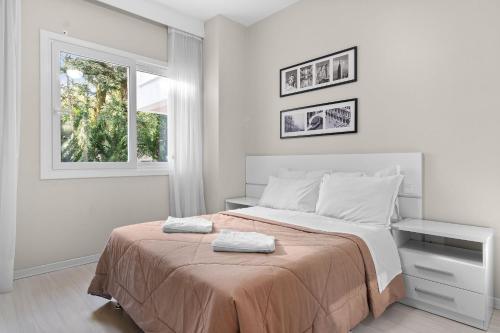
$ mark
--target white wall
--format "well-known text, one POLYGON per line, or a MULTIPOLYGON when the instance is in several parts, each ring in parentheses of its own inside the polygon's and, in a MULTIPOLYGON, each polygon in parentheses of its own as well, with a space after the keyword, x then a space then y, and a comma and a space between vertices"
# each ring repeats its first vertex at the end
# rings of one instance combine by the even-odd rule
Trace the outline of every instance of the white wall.
POLYGON ((62 180, 40 180, 40 159, 39 142, 40 138, 39 73, 39 30, 43 29, 60 33, 66 29, 70 36, 165 61, 167 40, 166 28, 83 0, 22 0, 22 127, 21 136, 17 234, 15 268, 20 269, 95 254, 101 251, 111 230, 117 226, 165 218, 168 213, 168 177, 109 178, 62 180))
POLYGON ((246 61, 246 28, 220 15, 206 22, 205 27, 204 52, 204 87, 205 91, 204 102, 204 175, 207 210, 211 212, 216 212, 224 209, 224 199, 226 198, 245 195, 245 158, 244 123, 248 117, 245 112, 246 108, 246 94, 247 74, 245 65, 246 61))
MULTIPOLYGON (((500 101, 499 97, 500 57, 500 0, 425 0, 421 1, 407 0, 303 0, 249 28, 247 73, 249 77, 247 113, 252 117, 246 124, 246 154, 354 153, 377 152, 403 152, 422 151, 425 155, 424 214, 426 218, 493 227, 500 233, 500 158, 499 147, 500 101), (279 97, 279 69, 300 62, 355 45, 358 45, 358 82, 283 98, 279 97), (279 112, 284 109, 338 100, 359 97, 358 134, 304 138, 280 139, 279 112)), ((496 295, 500 297, 500 261, 496 260, 496 295)), ((496 257, 500 259, 500 241, 496 238, 496 257)))

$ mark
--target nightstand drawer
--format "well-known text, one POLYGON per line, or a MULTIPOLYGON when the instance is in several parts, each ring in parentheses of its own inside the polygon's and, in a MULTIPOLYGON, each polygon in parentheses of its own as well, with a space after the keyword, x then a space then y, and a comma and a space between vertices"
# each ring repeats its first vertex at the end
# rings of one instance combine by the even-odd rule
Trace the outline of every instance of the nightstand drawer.
POLYGON ((407 295, 406 303, 413 306, 412 301, 418 301, 429 305, 435 307, 458 314, 478 319, 483 319, 485 315, 485 308, 486 304, 483 295, 431 281, 410 276, 404 274, 407 295))
POLYGON ((240 197, 236 198, 230 198, 225 200, 225 209, 228 210, 238 209, 243 208, 252 207, 258 205, 259 199, 260 198, 246 197, 240 197))
POLYGON ((399 249, 403 272, 409 275, 422 278, 479 293, 485 293, 485 270, 481 264, 480 259, 475 257, 472 251, 460 249, 454 250, 450 246, 445 247, 433 244, 429 245, 423 245, 419 242, 410 242, 399 249), (467 259, 467 255, 472 255, 468 258, 467 259))

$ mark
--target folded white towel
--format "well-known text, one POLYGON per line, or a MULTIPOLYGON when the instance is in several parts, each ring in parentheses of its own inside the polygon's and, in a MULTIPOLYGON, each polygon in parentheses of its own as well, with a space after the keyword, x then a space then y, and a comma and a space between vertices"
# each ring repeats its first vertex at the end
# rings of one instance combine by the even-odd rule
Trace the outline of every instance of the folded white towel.
POLYGON ((196 217, 177 218, 169 216, 166 222, 162 226, 163 232, 168 233, 208 233, 212 232, 212 222, 203 218, 194 216, 196 217))
POLYGON ((275 240, 274 236, 270 236, 254 232, 240 232, 226 229, 222 229, 217 238, 212 243, 213 251, 238 252, 255 252, 270 253, 275 251, 275 240))

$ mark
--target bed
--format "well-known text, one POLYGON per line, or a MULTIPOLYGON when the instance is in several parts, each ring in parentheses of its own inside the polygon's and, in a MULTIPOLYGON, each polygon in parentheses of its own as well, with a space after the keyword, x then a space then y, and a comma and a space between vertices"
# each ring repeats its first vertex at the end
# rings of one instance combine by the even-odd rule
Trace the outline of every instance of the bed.
MULTIPOLYGON (((204 216, 214 222, 214 232, 210 234, 164 234, 161 229, 161 222, 151 222, 118 228, 113 231, 98 264, 95 276, 87 292, 93 295, 116 299, 144 332, 256 332, 348 332, 371 313, 375 317, 380 316, 389 305, 404 297, 404 288, 396 245, 388 229, 358 225, 316 214, 259 207, 253 207, 204 216), (213 252, 210 244, 220 229, 261 232, 276 237, 276 251, 271 254, 213 252)), ((398 162, 409 175, 419 161, 405 162, 409 156, 402 154, 388 156, 381 159, 388 163, 398 162)), ((268 162, 259 164, 258 173, 267 167, 269 174, 281 163, 268 162)), ((419 213, 414 203, 401 207, 406 214, 419 213)), ((255 188, 262 184, 248 183, 250 170, 247 158, 247 184, 255 188)), ((365 159, 379 159, 370 153, 365 159)), ((407 198, 421 199, 413 194, 407 198)), ((412 183, 416 178, 409 176, 412 183)))

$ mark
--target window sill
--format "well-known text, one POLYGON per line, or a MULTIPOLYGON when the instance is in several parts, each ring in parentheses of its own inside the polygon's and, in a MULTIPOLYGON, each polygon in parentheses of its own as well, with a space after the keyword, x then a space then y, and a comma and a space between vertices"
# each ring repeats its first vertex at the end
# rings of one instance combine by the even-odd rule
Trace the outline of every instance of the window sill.
POLYGON ((150 168, 126 169, 104 169, 96 170, 98 169, 90 170, 55 170, 53 169, 41 171, 41 180, 60 179, 97 178, 120 177, 154 176, 164 176, 168 175, 168 169, 162 168, 150 168))

